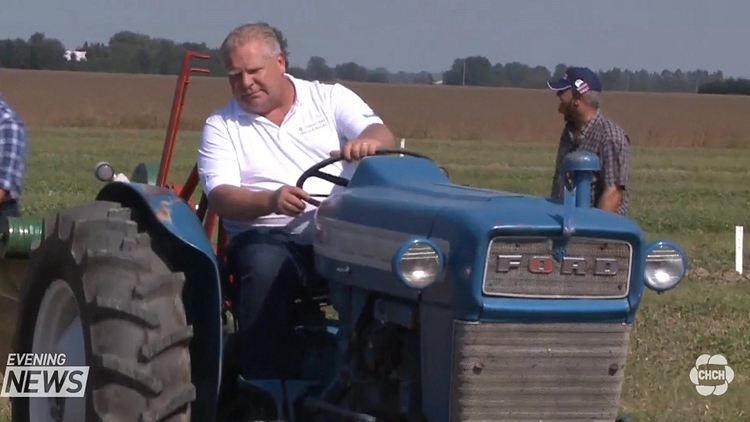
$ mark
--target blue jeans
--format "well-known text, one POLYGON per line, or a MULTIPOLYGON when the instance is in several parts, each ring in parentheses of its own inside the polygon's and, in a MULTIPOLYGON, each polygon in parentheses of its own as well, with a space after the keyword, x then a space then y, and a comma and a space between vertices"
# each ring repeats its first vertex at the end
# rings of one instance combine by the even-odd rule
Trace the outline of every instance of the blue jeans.
POLYGON ((228 247, 228 265, 238 286, 237 301, 239 327, 238 336, 240 371, 246 379, 288 379, 287 364, 293 354, 294 346, 292 342, 293 326, 291 311, 294 300, 299 297, 303 286, 309 283, 316 283, 320 280, 315 272, 312 246, 304 246, 290 242, 285 234, 279 231, 264 232, 250 229, 235 236, 228 247))

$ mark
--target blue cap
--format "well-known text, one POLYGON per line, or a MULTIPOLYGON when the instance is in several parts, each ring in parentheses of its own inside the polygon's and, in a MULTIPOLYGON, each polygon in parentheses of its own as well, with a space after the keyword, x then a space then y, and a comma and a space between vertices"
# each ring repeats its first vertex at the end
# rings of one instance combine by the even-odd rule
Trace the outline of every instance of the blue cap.
POLYGON ((549 88, 556 91, 561 92, 571 88, 574 88, 579 94, 583 94, 588 91, 593 91, 602 92, 602 86, 598 75, 589 68, 579 67, 571 67, 566 70, 564 77, 558 80, 548 82, 549 88))

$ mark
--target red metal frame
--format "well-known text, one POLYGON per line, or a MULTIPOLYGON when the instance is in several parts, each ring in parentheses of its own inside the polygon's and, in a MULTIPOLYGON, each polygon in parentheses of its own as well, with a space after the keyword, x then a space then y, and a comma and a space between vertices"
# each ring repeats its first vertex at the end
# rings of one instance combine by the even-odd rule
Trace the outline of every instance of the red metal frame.
MULTIPOLYGON (((156 185, 164 187, 168 187, 174 191, 194 208, 199 219, 202 223, 207 236, 212 238, 217 220, 216 213, 209 209, 207 197, 203 192, 197 207, 197 210, 192 199, 199 182, 199 178, 197 170, 197 164, 194 165, 184 185, 174 184, 167 185, 167 182, 184 105, 185 97, 192 73, 210 74, 210 69, 190 67, 192 58, 205 60, 211 58, 208 55, 192 51, 187 51, 184 56, 181 71, 176 86, 168 125, 156 185)), ((227 237, 219 219, 218 244, 216 250, 218 258, 223 259, 227 241, 227 237)))

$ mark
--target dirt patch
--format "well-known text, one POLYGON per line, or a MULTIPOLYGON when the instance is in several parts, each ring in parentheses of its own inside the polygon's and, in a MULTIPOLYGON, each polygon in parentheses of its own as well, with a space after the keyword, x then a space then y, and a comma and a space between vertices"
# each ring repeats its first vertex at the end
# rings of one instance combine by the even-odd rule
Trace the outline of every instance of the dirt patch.
POLYGON ((733 270, 711 271, 701 267, 699 267, 690 271, 687 277, 693 280, 702 282, 725 283, 733 284, 736 283, 750 283, 750 273, 744 271, 742 275, 733 270))

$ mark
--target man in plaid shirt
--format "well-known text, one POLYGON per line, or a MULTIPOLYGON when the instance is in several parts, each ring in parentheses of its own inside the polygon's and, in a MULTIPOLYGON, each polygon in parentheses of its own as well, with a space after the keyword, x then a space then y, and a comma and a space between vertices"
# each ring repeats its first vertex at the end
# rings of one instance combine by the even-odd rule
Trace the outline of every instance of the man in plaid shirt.
POLYGON ((25 162, 27 150, 27 133, 25 124, 19 115, 15 113, 5 101, 0 96, 0 216, 19 216, 23 176, 25 171, 25 162))
POLYGON ((558 111, 565 117, 566 125, 561 135, 552 185, 552 199, 563 200, 566 176, 561 166, 564 156, 573 151, 587 151, 597 155, 601 163, 601 171, 594 174, 592 186, 592 206, 625 216, 628 210, 629 196, 630 139, 622 128, 610 119, 604 116, 599 109, 599 102, 602 86, 596 73, 587 68, 573 67, 567 69, 565 76, 559 80, 548 82, 550 89, 556 91, 560 101, 558 111))

